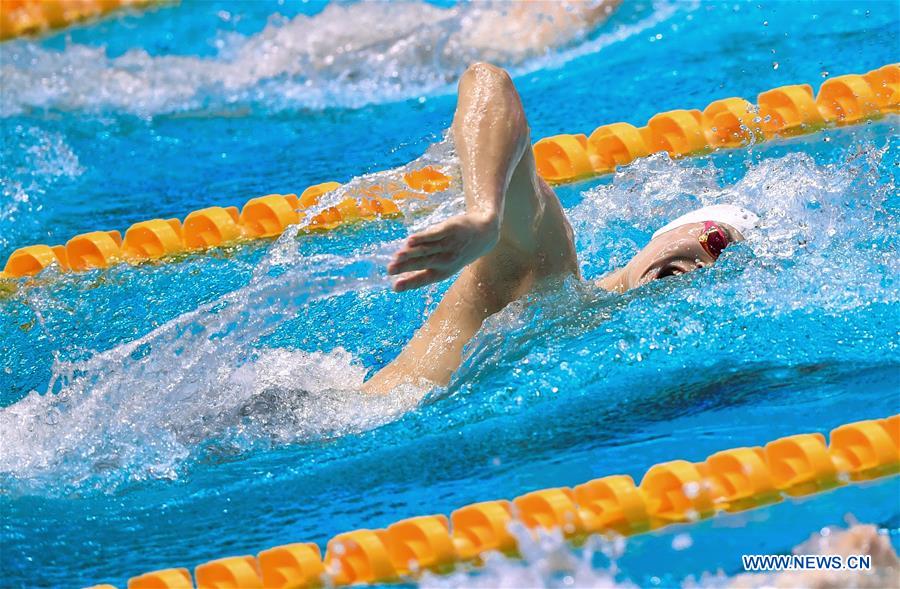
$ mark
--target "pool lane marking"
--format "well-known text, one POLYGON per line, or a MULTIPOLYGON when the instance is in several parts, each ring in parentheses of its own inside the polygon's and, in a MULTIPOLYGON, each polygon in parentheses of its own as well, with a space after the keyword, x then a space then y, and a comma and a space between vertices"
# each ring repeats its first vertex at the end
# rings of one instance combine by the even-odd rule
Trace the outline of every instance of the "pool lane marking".
POLYGON ((295 543, 262 550, 256 557, 248 555, 227 557, 197 565, 192 579, 189 569, 176 568, 150 572, 129 579, 128 589, 193 588, 239 589, 359 585, 414 581, 423 570, 446 574, 462 562, 476 567, 483 563, 482 555, 494 551, 516 556, 517 543, 508 526, 514 521, 522 523, 535 535, 540 530, 557 530, 576 545, 591 535, 630 536, 676 524, 689 524, 723 513, 734 513, 778 503, 786 498, 810 496, 849 484, 892 476, 900 472, 900 414, 886 418, 861 421, 840 426, 829 432, 830 444, 822 433, 806 433, 779 438, 761 447, 742 447, 716 452, 699 464, 679 459, 651 466, 637 487, 629 475, 609 475, 577 486, 537 490, 510 500, 496 500, 466 505, 447 516, 440 514, 408 518, 381 529, 360 529, 336 535, 328 541, 324 559, 316 543, 295 543))

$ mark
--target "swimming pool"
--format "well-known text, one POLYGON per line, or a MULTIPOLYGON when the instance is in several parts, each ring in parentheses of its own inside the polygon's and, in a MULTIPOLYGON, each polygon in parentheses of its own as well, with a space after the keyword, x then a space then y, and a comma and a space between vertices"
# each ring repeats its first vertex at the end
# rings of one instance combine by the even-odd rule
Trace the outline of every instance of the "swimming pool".
MULTIPOLYGON (((650 464, 674 458, 698 460, 717 450, 897 413, 897 118, 678 162, 654 155, 604 179, 561 187, 559 193, 573 219, 585 276, 596 277, 626 260, 672 212, 721 199, 753 206, 764 218, 762 237, 730 250, 716 267, 617 298, 572 283, 508 309, 487 323, 453 382, 421 403, 413 397, 370 400, 348 391, 396 354, 443 291, 391 295, 382 269, 390 243, 408 232, 403 222, 392 221, 195 257, 176 263, 51 277, 2 297, 2 320, 2 571, 11 586, 68 586, 123 581, 134 574, 297 541, 323 542, 336 533, 551 486, 570 485, 615 472, 639 476, 650 464)), ((421 5, 380 6, 213 2, 181 5, 79 28, 41 41, 2 45, 3 200, 0 216, 0 258, 22 244, 63 241, 76 233, 184 213, 211 204, 241 204, 246 198, 403 165, 439 141, 455 104, 451 83, 470 57, 462 51, 436 63, 402 47, 388 65, 377 60, 391 40, 416 31, 429 41, 443 39, 459 20, 423 26, 421 5), (303 69, 309 48, 282 46, 285 38, 303 31, 362 40, 332 68, 303 69), (283 58, 300 69, 248 70, 233 65, 242 55, 267 63, 283 58), (372 21, 392 24, 384 40, 373 39, 372 21), (343 75, 350 62, 367 66, 343 75)), ((544 56, 524 57, 513 68, 536 138, 621 120, 638 123, 668 108, 701 107, 712 100, 877 67, 896 60, 893 39, 900 17, 884 5, 702 3, 625 5, 600 29, 544 56)), ((704 571, 736 572, 741 552, 780 552, 848 513, 898 534, 897 478, 632 540, 620 561, 620 581, 671 584, 704 571), (689 533, 691 546, 671 551, 675 536, 689 533)), ((418 226, 458 208, 458 196, 406 221, 418 226)))

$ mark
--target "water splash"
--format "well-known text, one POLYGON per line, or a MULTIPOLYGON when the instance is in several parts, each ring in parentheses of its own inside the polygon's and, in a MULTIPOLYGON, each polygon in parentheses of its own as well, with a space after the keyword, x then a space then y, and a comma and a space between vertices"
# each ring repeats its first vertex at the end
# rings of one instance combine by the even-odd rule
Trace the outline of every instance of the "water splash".
MULTIPOLYGON (((423 589, 523 587, 554 589, 572 587, 621 589, 648 586, 645 579, 629 580, 618 568, 617 561, 627 549, 625 539, 608 540, 598 536, 591 536, 582 548, 572 548, 557 531, 539 531, 534 535, 518 522, 512 522, 510 529, 522 549, 522 559, 512 559, 496 553, 487 554, 483 566, 442 576, 426 572, 418 585, 423 589)), ((900 575, 900 562, 889 540, 875 526, 854 524, 847 529, 827 527, 813 533, 807 541, 795 547, 792 552, 799 555, 871 555, 873 571, 803 571, 766 574, 750 573, 730 576, 721 571, 688 577, 679 583, 650 578, 651 586, 680 586, 686 589, 762 589, 770 587, 804 587, 813 588, 844 587, 875 588, 896 586, 900 575)))
POLYGON ((894 187, 893 181, 881 182, 879 168, 888 147, 877 148, 870 144, 851 148, 852 154, 845 162, 819 166, 811 156, 801 152, 774 159, 767 159, 749 168, 741 180, 735 184, 723 186, 722 171, 710 162, 686 165, 672 161, 665 153, 655 154, 617 172, 613 182, 589 191, 582 202, 571 211, 570 215, 586 265, 582 266, 587 276, 601 274, 624 265, 650 237, 662 219, 670 219, 695 208, 718 203, 736 204, 762 213, 759 228, 747 236, 747 243, 757 258, 770 260, 794 258, 800 251, 819 251, 839 246, 847 240, 835 240, 836 233, 843 231, 855 237, 892 241, 889 220, 896 221, 895 216, 885 205, 894 187), (865 197, 850 203, 847 194, 861 191, 865 197), (601 268, 590 264, 596 257, 605 261, 601 268), (631 239, 620 239, 623 230, 631 239))
MULTIPOLYGON (((529 296, 489 319, 466 353, 465 362, 447 389, 433 393, 428 399, 439 404, 444 428, 554 397, 551 391, 584 396, 602 383, 605 391, 630 390, 615 403, 641 398, 641 379, 724 364, 735 369, 761 362, 790 366, 827 360, 834 351, 828 334, 847 321, 843 316, 875 304, 897 302, 897 292, 884 286, 885 276, 897 275, 896 211, 884 205, 893 193, 893 185, 880 179, 883 151, 861 144, 847 163, 818 165, 809 155, 794 154, 750 165, 739 181, 723 187, 720 167, 652 156, 618 172, 610 183, 587 191, 581 204, 570 210, 587 278, 593 278, 629 257, 663 220, 702 203, 736 202, 759 211, 763 226, 746 243, 729 249, 714 268, 655 283, 625 296, 613 296, 588 283, 566 281, 562 288, 529 296), (792 334, 781 336, 781 348, 771 351, 768 338, 784 318, 793 321, 792 334), (793 322, 798 311, 808 319, 793 322)), ((57 360, 47 394, 34 394, 0 411, 0 474, 10 486, 54 494, 69 489, 113 489, 127 481, 177 477, 191 461, 209 452, 242 453, 257 447, 310 441, 365 430, 396 419, 420 403, 424 391, 406 390, 385 399, 366 399, 357 392, 367 369, 344 349, 320 349, 309 352, 267 348, 263 339, 318 300, 386 289, 385 266, 398 243, 379 240, 349 254, 302 255, 292 232, 286 232, 255 266, 249 284, 166 323, 141 338, 80 360, 57 360)), ((408 231, 431 224, 461 210, 463 196, 456 191, 439 199, 409 200, 408 231)), ((842 344, 843 358, 878 359, 871 342, 885 341, 880 322, 852 323, 852 340, 842 344)), ((409 167, 430 163, 456 174, 452 147, 445 140, 409 167)), ((361 184, 397 181, 405 168, 358 178, 320 204, 329 206, 361 184)), ((29 302, 38 314, 47 303, 36 288, 29 302)))
POLYGON ((589 537, 582 548, 574 549, 566 542, 559 530, 548 531, 540 529, 534 533, 517 520, 513 520, 508 527, 512 536, 516 538, 521 554, 521 559, 510 558, 497 553, 489 553, 484 558, 484 565, 475 569, 461 570, 448 575, 436 575, 426 571, 418 585, 423 589, 434 589, 467 588, 479 589, 528 587, 535 588, 553 588, 574 587, 620 589, 634 589, 640 586, 626 580, 617 580, 618 573, 616 560, 625 550, 625 539, 607 539, 597 535, 589 537), (607 565, 599 568, 595 563, 595 556, 605 557, 607 565))
MULTIPOLYGON (((213 444, 217 453, 238 453, 255 447, 300 440, 308 441, 356 432, 386 423, 415 406, 424 392, 411 388, 386 397, 371 397, 359 391, 367 370, 343 350, 308 353, 299 351, 260 348, 260 340, 314 301, 348 292, 387 287, 385 268, 398 243, 375 243, 349 256, 327 254, 310 256, 300 254, 295 231, 285 231, 255 267, 250 284, 178 317, 134 341, 80 360, 55 360, 47 394, 34 393, 0 412, 0 429, 6 433, 0 441, 0 476, 15 476, 33 488, 100 488, 108 490, 125 481, 177 477, 177 467, 213 444)), ((455 174, 455 152, 446 138, 407 166, 354 179, 310 209, 307 219, 360 188, 399 182, 406 170, 434 164, 455 174)), ((428 225, 462 209, 462 194, 451 189, 438 198, 409 199, 405 218, 412 228, 428 225)), ((24 289, 21 294, 42 322, 45 311, 58 303, 38 289, 24 289)))
POLYGON ((310 354, 296 351, 256 349, 256 343, 282 321, 298 312, 311 299, 384 284, 381 269, 388 259, 383 251, 367 250, 350 259, 321 256, 293 259, 293 266, 278 263, 278 277, 262 270, 247 287, 184 315, 141 338, 79 362, 57 361, 49 388, 56 393, 41 395, 36 392, 0 412, 0 428, 3 432, 0 472, 33 477, 30 484, 109 488, 124 480, 176 476, 175 468, 199 446, 214 439, 219 448, 245 449, 282 440, 313 439, 371 428, 416 405, 415 391, 385 398, 367 398, 357 391, 367 371, 342 350, 310 354))
POLYGON ((108 108, 144 116, 187 110, 219 111, 263 103, 268 111, 299 108, 354 107, 449 91, 450 85, 472 61, 489 60, 522 73, 561 63, 626 39, 673 16, 678 5, 657 1, 650 13, 594 38, 589 36, 606 15, 604 2, 573 2, 572 11, 560 10, 550 19, 537 4, 467 3, 447 10, 419 1, 398 3, 390 2, 331 3, 316 16, 300 15, 290 20, 274 17, 262 32, 247 38, 236 34, 223 42, 218 57, 209 59, 187 56, 153 56, 137 48, 117 58, 108 58, 104 49, 72 44, 60 53, 23 41, 4 44, 0 75, 5 80, 0 115, 9 116, 37 109, 101 111, 108 108))
POLYGON ((463 400, 484 390, 493 392, 480 413, 503 411, 512 401, 520 404, 552 399, 559 390, 599 396, 614 404, 642 396, 641 390, 658 388, 650 380, 699 373, 705 368, 734 376, 740 371, 773 364, 791 366, 830 361, 838 344, 844 360, 878 361, 879 353, 871 342, 884 343, 877 348, 888 363, 894 337, 888 325, 877 319, 860 325, 851 314, 900 301, 889 277, 899 275, 897 218, 893 183, 880 178, 885 150, 863 145, 851 148, 850 162, 819 165, 808 154, 796 153, 750 165, 740 181, 721 187, 722 171, 711 163, 674 162, 664 155, 654 155, 618 172, 611 182, 586 192, 581 203, 570 211, 584 277, 593 280, 626 263, 662 223, 696 207, 721 202, 740 204, 760 213, 761 225, 744 243, 729 248, 715 266, 683 277, 655 282, 622 296, 612 295, 589 283, 573 281, 523 298, 491 318, 465 352, 464 363, 443 395, 463 400), (771 333, 778 333, 779 347, 771 349, 771 333))
POLYGON ((0 155, 5 165, 0 175, 0 225, 6 229, 0 236, 0 248, 13 243, 37 229, 38 225, 35 214, 45 205, 44 200, 55 185, 62 181, 74 179, 84 173, 78 157, 60 133, 45 131, 35 127, 19 128, 15 129, 18 141, 4 141, 0 147, 0 155), (15 168, 28 169, 30 173, 23 177, 15 168))

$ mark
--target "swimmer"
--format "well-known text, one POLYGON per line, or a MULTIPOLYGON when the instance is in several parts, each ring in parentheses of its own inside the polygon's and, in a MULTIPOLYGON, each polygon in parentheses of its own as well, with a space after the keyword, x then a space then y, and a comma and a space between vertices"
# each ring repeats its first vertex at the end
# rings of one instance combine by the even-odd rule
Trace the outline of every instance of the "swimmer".
MULTIPOLYGON (((602 22, 606 20, 619 5, 622 0, 536 0, 527 2, 483 2, 466 5, 461 14, 460 29, 449 39, 448 44, 458 44, 486 61, 502 62, 512 65, 518 64, 529 58, 543 54, 553 47, 565 46, 586 35, 602 22)), ((458 8, 446 9, 447 13, 457 12, 458 8)))
MULTIPOLYGON (((462 351, 487 318, 550 279, 580 274, 572 230, 555 192, 537 174, 527 119, 513 82, 504 70, 481 62, 469 67, 459 81, 458 103, 451 130, 460 161, 466 211, 409 237, 388 265, 388 274, 395 276, 394 289, 399 292, 424 287, 460 273, 434 311, 399 355, 363 385, 366 392, 386 393, 401 385, 424 387, 447 384, 461 362, 462 351)), ((712 265, 727 246, 744 238, 743 233, 754 225, 758 217, 749 211, 730 205, 714 205, 687 214, 658 229, 649 243, 622 268, 596 281, 600 288, 621 293, 656 280, 712 265)))

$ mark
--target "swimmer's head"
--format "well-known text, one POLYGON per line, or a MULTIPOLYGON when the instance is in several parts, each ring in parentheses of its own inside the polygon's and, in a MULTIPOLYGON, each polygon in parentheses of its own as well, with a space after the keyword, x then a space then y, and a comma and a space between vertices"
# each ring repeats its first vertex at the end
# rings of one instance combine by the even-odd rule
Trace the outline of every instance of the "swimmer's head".
POLYGON ((669 223, 656 232, 648 245, 635 255, 621 271, 620 283, 625 290, 637 287, 654 280, 682 274, 714 264, 725 248, 729 245, 745 238, 744 234, 756 225, 758 217, 750 211, 731 205, 713 205, 690 212, 669 223))

